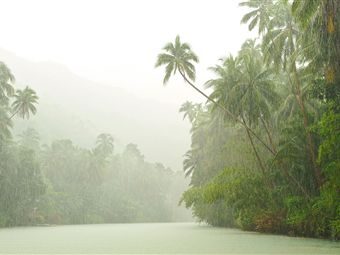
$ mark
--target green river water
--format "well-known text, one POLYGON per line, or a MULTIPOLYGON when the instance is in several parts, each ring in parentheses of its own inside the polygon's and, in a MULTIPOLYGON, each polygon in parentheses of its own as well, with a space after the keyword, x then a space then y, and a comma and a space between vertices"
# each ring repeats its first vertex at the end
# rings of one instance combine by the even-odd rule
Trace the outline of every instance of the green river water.
POLYGON ((340 254, 340 243, 324 240, 305 238, 298 238, 275 235, 268 235, 242 231, 234 229, 216 228, 195 223, 146 223, 144 224, 118 224, 84 225, 55 226, 41 227, 29 227, 0 229, 0 254, 16 253, 25 254, 340 254))

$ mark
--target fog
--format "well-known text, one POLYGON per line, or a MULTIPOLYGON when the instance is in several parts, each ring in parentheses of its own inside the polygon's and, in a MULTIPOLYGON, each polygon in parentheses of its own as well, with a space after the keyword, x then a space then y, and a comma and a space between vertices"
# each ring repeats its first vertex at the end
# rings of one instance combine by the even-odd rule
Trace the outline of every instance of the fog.
POLYGON ((183 36, 184 41, 192 42, 195 50, 200 57, 200 63, 197 74, 199 83, 203 83, 210 77, 207 68, 215 64, 217 59, 232 53, 236 53, 245 39, 250 36, 246 26, 240 26, 240 20, 244 12, 238 6, 237 1, 151 1, 99 1, 95 4, 91 1, 72 1, 2 1, 3 9, 7 11, 1 16, 0 21, 7 24, 3 29, 3 33, 9 36, 2 38, 1 47, 15 53, 20 56, 36 61, 52 61, 65 65, 77 74, 94 81, 102 82, 115 87, 121 87, 139 96, 180 104, 184 101, 192 98, 201 99, 180 83, 176 85, 180 80, 174 83, 165 90, 159 85, 159 81, 162 76, 162 70, 154 70, 153 66, 160 47, 178 34, 183 36))
MULTIPOLYGON (((181 104, 186 101, 205 101, 202 97, 193 92, 180 78, 175 77, 166 88, 161 87, 162 70, 154 69, 155 59, 162 44, 180 34, 187 41, 192 42, 195 50, 200 57, 200 63, 197 67, 197 84, 203 84, 210 77, 207 68, 214 65, 217 59, 239 51, 239 46, 249 35, 246 26, 240 26, 242 11, 237 6, 237 1, 196 1, 193 8, 193 1, 171 1, 162 3, 158 1, 100 1, 95 4, 91 1, 2 1, 4 12, 0 19, 5 24, 2 31, 8 36, 2 38, 0 45, 0 56, 15 73, 18 84, 34 86, 42 100, 47 99, 48 103, 60 107, 67 106, 67 112, 86 124, 84 132, 92 128, 92 133, 111 132, 123 144, 136 141, 148 159, 163 162, 178 171, 182 168, 182 157, 190 144, 188 133, 190 128, 177 112, 181 104), (105 86, 120 88, 105 93, 107 102, 99 104, 105 86), (83 90, 81 83, 87 83, 92 82, 92 88, 86 86, 88 91, 83 90), (56 92, 62 94, 67 87, 68 95, 55 97, 56 92), (89 111, 101 117, 88 116, 89 111), (72 92, 79 89, 75 100, 72 92), (119 116, 124 116, 130 120, 123 121, 119 116), (135 123, 142 125, 136 130, 135 123), (157 145, 149 140, 160 141, 157 145), (98 123, 112 118, 104 124, 98 123), (80 78, 87 81, 74 81, 80 78), (67 105, 70 100, 73 106, 67 105), (176 20, 172 17, 176 12, 176 20), (115 111, 115 116, 109 115, 115 111), (80 106, 86 104, 86 108, 80 106), (181 8, 177 7, 180 2, 181 8)), ((62 136, 76 139, 77 144, 86 145, 90 143, 76 137, 70 133, 75 129, 74 125, 67 128, 64 123, 65 132, 57 135, 47 134, 41 135, 56 138, 62 136)), ((85 139, 93 142, 95 135, 85 139)))
POLYGON ((243 231, 340 240, 339 198, 340 90, 340 36, 339 3, 334 0, 315 1, 301 0, 214 0, 208 1, 182 0, 116 0, 2 0, 1 6, 0 74, 0 252, 45 253, 53 252, 134 253, 248 253, 255 250, 259 253, 267 252, 337 253, 339 245, 319 240, 281 239, 273 235, 251 234, 243 231), (64 244, 74 233, 79 233, 73 246, 64 244), (14 233, 18 233, 20 245, 11 243, 14 233), (175 246, 185 235, 190 235, 186 243, 175 246), (130 240, 137 238, 142 242, 129 247, 130 240), (37 245, 44 234, 48 240, 37 245), (252 245, 245 245, 246 238, 252 240, 252 245))
MULTIPOLYGON (((15 76, 15 87, 22 90, 27 86, 33 87, 39 98, 36 114, 27 119, 14 118, 13 138, 20 143, 23 134, 35 132, 39 149, 35 148, 39 158, 46 158, 46 148, 70 142, 68 150, 94 150, 97 136, 102 133, 112 135, 115 156, 123 155, 128 143, 136 144, 145 162, 165 164, 165 168, 170 167, 172 172, 182 172, 183 157, 190 145, 190 125, 178 111, 182 103, 186 101, 205 102, 204 98, 192 91, 181 78, 176 77, 164 88, 162 84, 163 71, 154 68, 156 57, 163 44, 179 34, 185 35, 184 39, 195 42, 193 46, 200 55, 200 63, 197 67, 197 80, 201 85, 209 78, 207 68, 215 63, 218 58, 237 52, 240 44, 249 34, 245 26, 238 26, 242 13, 237 6, 237 2, 219 1, 208 2, 200 1, 170 1, 166 2, 154 1, 73 1, 2 1, 1 5, 4 12, 0 17, 0 22, 4 24, 2 31, 6 36, 2 38, 0 45, 0 58, 8 67, 15 76)), ((176 209, 181 194, 189 183, 188 179, 184 180, 184 174, 177 173, 182 179, 170 205, 176 209)), ((190 212, 183 209, 178 219, 169 216, 167 220, 189 220, 190 212)), ((42 171, 61 171, 68 165, 56 167, 52 170, 44 163, 42 171)), ((73 184, 68 184, 62 189, 74 189, 73 184)), ((113 170, 106 171, 118 171, 119 166, 113 166, 113 170)), ((111 158, 107 164, 115 164, 111 158)), ((81 166, 76 164, 72 172, 81 166)), ((104 174, 102 178, 110 178, 104 174)), ((68 222, 63 219, 60 223, 68 222)))

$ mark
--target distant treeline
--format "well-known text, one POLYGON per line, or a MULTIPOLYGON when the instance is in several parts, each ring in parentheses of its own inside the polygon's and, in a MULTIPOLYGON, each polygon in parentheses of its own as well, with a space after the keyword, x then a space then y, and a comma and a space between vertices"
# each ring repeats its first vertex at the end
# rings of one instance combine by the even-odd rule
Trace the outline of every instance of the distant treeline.
POLYGON ((113 138, 107 134, 99 134, 96 147, 92 150, 75 147, 70 140, 58 140, 49 145, 39 146, 38 133, 33 129, 29 129, 20 136, 19 142, 10 141, 6 142, 2 141, 0 149, 0 226, 14 226, 44 224, 68 224, 134 222, 158 222, 182 220, 186 219, 177 206, 179 197, 185 186, 184 178, 181 173, 175 173, 161 164, 146 162, 135 144, 128 144, 122 154, 113 154, 113 138))
POLYGON ((31 114, 35 114, 38 98, 35 92, 28 87, 22 90, 14 90, 14 77, 5 64, 0 61, 0 227, 46 224, 114 223, 119 222, 158 222, 184 220, 189 218, 178 207, 178 200, 186 185, 182 173, 176 173, 159 163, 150 163, 146 161, 136 145, 131 143, 127 145, 121 154, 114 153, 114 140, 110 134, 99 134, 93 149, 86 149, 75 146, 71 140, 57 140, 48 145, 41 145, 38 132, 31 127, 19 135, 18 139, 14 139, 12 133, 12 119, 16 117, 29 118, 31 114))
POLYGON ((258 39, 245 41, 238 54, 221 59, 218 64, 210 69, 215 76, 204 85, 211 92, 208 96, 195 85, 195 64, 199 59, 188 43, 182 43, 178 35, 175 42, 166 44, 157 59, 156 67, 165 65, 164 84, 176 72, 180 74, 186 82, 207 99, 205 104, 184 103, 180 110, 191 123, 192 143, 184 161, 184 171, 191 179, 191 187, 182 195, 182 202, 193 210, 194 215, 200 220, 215 226, 237 227, 247 230, 339 239, 340 235, 340 17, 340 0, 297 0, 293 1, 269 0, 247 0, 239 5, 249 7, 249 12, 243 17, 242 22, 249 24, 249 30, 258 29, 258 39))

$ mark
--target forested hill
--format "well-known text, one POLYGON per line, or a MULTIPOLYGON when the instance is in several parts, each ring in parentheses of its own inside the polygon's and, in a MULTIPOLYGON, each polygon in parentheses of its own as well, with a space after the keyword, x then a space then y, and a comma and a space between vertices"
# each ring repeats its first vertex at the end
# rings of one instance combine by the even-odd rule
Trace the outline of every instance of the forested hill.
POLYGON ((188 133, 189 128, 178 113, 178 106, 152 100, 143 99, 129 93, 123 89, 90 81, 74 74, 66 67, 60 64, 51 62, 31 62, 5 50, 0 49, 0 57, 15 75, 17 88, 28 85, 35 89, 39 97, 38 113, 27 121, 16 118, 15 133, 20 133, 28 127, 34 127, 40 134, 43 142, 49 142, 56 139, 71 138, 77 145, 88 147, 92 146, 98 133, 106 132, 114 135, 117 151, 130 142, 137 143, 147 158, 152 161, 162 162, 176 170, 181 170, 182 156, 190 144, 188 133), (169 133, 177 135, 168 136, 169 133))

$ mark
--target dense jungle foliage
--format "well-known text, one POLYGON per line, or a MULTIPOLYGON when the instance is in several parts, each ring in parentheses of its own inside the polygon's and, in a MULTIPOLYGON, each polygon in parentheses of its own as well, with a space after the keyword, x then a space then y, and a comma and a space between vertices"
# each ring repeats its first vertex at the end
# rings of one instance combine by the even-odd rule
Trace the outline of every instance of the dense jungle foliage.
POLYGON ((178 199, 185 185, 181 173, 176 173, 159 163, 150 163, 144 160, 144 157, 135 144, 128 144, 122 153, 114 153, 114 138, 109 134, 103 133, 98 136, 93 149, 86 149, 75 146, 71 140, 56 140, 49 145, 41 144, 38 132, 30 127, 18 137, 13 137, 12 133, 13 121, 14 117, 28 118, 37 111, 38 96, 29 86, 22 90, 14 90, 14 77, 6 65, 0 61, 0 227, 47 224, 73 224, 96 223, 135 222, 150 222, 173 221, 181 218, 181 211, 177 209, 178 199))
MULTIPOLYGON (((190 180, 190 187, 183 193, 180 203, 191 209, 196 219, 215 226, 232 227, 263 232, 336 239, 340 238, 340 0, 245 0, 240 4, 247 12, 240 22, 248 25, 249 30, 256 30, 259 37, 244 41, 237 55, 231 55, 220 60, 211 68, 212 78, 204 84, 204 91, 195 85, 195 64, 199 62, 199 58, 187 43, 183 43, 178 35, 173 43, 166 44, 157 59, 156 67, 165 66, 164 85, 177 71, 189 86, 206 98, 206 103, 185 102, 179 110, 191 124, 191 148, 187 151, 183 164, 185 174, 190 180)), ((99 134, 92 149, 79 148, 69 140, 57 140, 47 145, 40 141, 38 132, 30 127, 18 137, 13 135, 13 119, 18 118, 27 119, 37 112, 38 96, 30 87, 15 89, 15 78, 5 63, 0 62, 0 227, 46 224, 70 224, 93 223, 171 221, 176 218, 177 199, 184 184, 180 174, 172 171, 161 164, 147 162, 135 144, 128 144, 121 153, 114 152, 114 138, 108 133, 99 134)))
POLYGON ((214 76, 205 83, 206 93, 195 86, 195 64, 200 60, 187 43, 182 43, 178 35, 175 42, 166 44, 156 63, 156 67, 165 65, 164 85, 177 70, 187 83, 207 99, 205 105, 185 101, 180 110, 191 123, 192 145, 185 155, 184 171, 191 179, 190 188, 183 194, 181 202, 192 209, 197 219, 215 226, 238 227, 246 230, 340 239, 340 14, 340 0, 297 0, 293 1, 275 0, 250 0, 239 3, 248 9, 241 22, 248 24, 249 30, 258 30, 258 38, 245 41, 237 55, 225 57, 210 69, 214 76))

